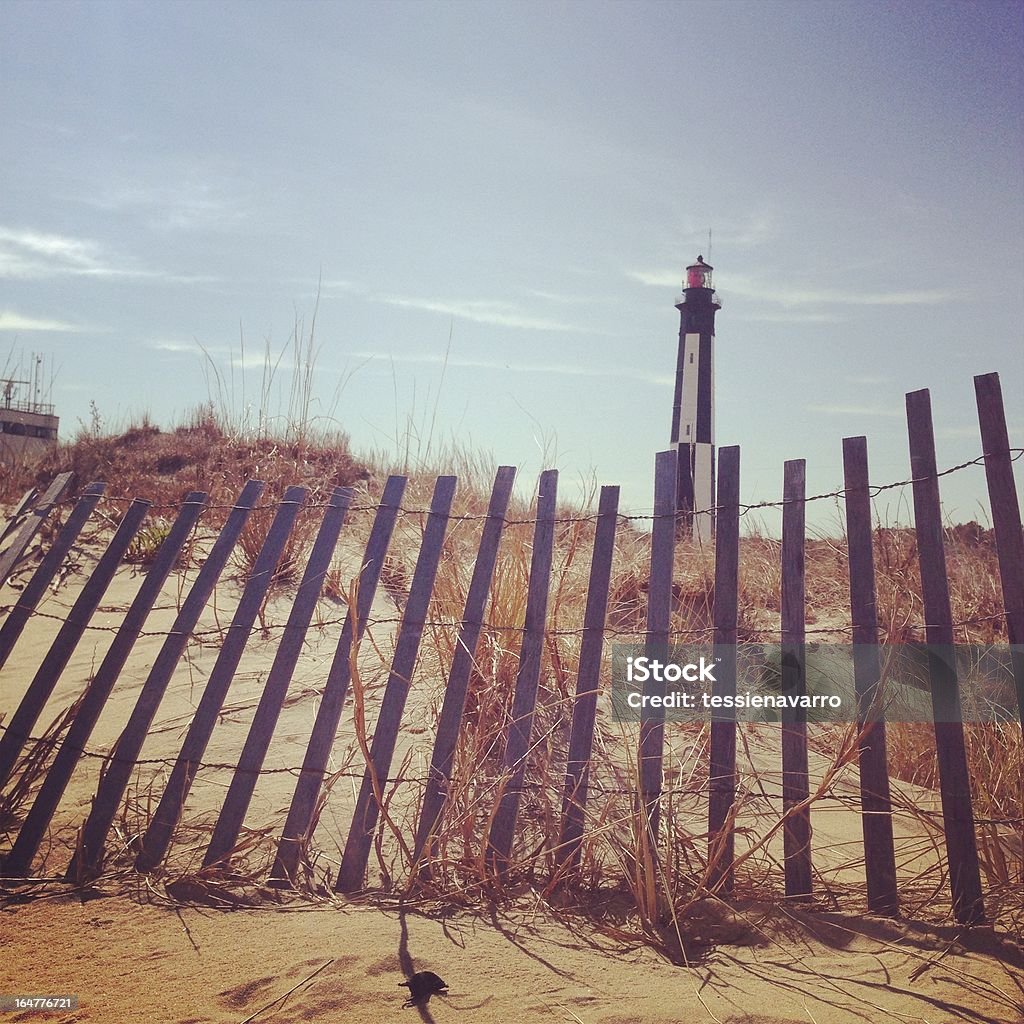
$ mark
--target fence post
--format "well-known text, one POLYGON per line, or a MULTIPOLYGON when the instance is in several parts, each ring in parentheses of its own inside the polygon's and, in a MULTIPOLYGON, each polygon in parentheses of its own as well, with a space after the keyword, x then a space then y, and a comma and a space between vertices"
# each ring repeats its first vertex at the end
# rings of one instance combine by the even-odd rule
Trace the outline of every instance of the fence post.
POLYGON ((366 626, 407 481, 406 477, 392 476, 387 480, 368 540, 357 585, 356 608, 350 606, 326 682, 288 814, 268 884, 283 888, 291 885, 305 843, 310 839, 316 823, 316 809, 350 682, 352 646, 361 639, 366 626))
POLYGON ((320 596, 342 526, 352 500, 352 488, 335 488, 331 495, 256 710, 241 754, 204 858, 203 866, 207 867, 223 859, 235 845, 247 811, 306 636, 306 632, 320 596))
POLYGON ((960 696, 955 662, 954 639, 943 543, 943 532, 929 391, 925 389, 907 394, 906 399, 916 531, 929 658, 929 668, 946 846, 949 860, 954 917, 963 924, 981 923, 984 913, 960 696))
POLYGON ((385 691, 373 736, 369 762, 364 774, 335 887, 337 891, 352 892, 362 889, 369 854, 380 811, 384 785, 389 772, 407 697, 410 690, 420 644, 447 530, 457 481, 455 476, 442 476, 437 479, 426 523, 385 691))
MULTIPOLYGON (((56 476, 44 494, 28 514, 28 518, 22 523, 9 547, 0 556, 0 586, 4 585, 30 542, 56 504, 60 501, 71 486, 74 475, 72 472, 64 472, 56 476)), ((4 533, 4 537, 15 528, 13 517, 4 533)), ((19 506, 16 516, 23 506, 19 506)))
POLYGON ((109 544, 80 592, 27 689, 17 709, 7 722, 0 740, 0 787, 6 782, 45 705, 83 634, 150 506, 149 502, 137 499, 131 503, 109 544))
POLYGON ((530 740, 540 677, 553 556, 558 470, 547 470, 541 474, 538 491, 525 619, 510 722, 507 735, 503 763, 504 788, 489 835, 489 861, 494 872, 505 872, 511 855, 514 834, 530 748, 530 740))
MULTIPOLYGON (((676 488, 677 454, 674 449, 656 454, 654 500, 654 516, 652 530, 645 653, 664 662, 668 659, 676 522, 676 488)), ((657 843, 660 820, 660 799, 662 788, 665 707, 650 708, 645 702, 641 710, 639 753, 640 810, 647 825, 647 839, 654 847, 657 843)), ((663 695, 665 684, 650 678, 644 683, 644 696, 663 695)))
POLYGON ((188 495, 174 524, 161 545, 113 640, 87 689, 81 705, 63 741, 9 854, 4 860, 4 873, 13 876, 26 876, 43 837, 112 689, 185 542, 205 505, 206 495, 199 491, 188 495))
POLYGON ((66 879, 73 882, 99 871, 102 861, 104 844, 154 717, 171 677, 243 527, 264 486, 262 482, 250 480, 244 486, 184 602, 155 660, 129 719, 107 760, 90 812, 82 829, 80 843, 66 872, 66 879))
POLYGON ((872 535, 872 523, 866 437, 843 438, 844 480, 855 685, 858 711, 860 785, 868 906, 874 913, 895 916, 899 910, 886 741, 886 727, 879 689, 881 675, 872 535))
MULTIPOLYGON (((719 448, 716 507, 715 574, 713 610, 715 675, 713 695, 719 697, 734 697, 736 693, 738 590, 740 449, 737 445, 719 448)), ((733 706, 712 709, 710 741, 708 879, 709 889, 731 892, 734 882, 735 841, 733 815, 736 792, 736 712, 733 706)))
POLYGON ((433 856, 436 833, 442 822, 456 749, 476 648, 483 625, 487 602, 516 471, 514 467, 500 467, 497 472, 483 529, 443 700, 413 852, 415 866, 424 876, 430 873, 429 860, 433 856))
MULTIPOLYGON (((106 485, 100 481, 89 485, 82 494, 50 549, 45 555, 0 629, 0 668, 4 665, 33 611, 102 496, 106 485)), ((38 529, 38 524, 28 523, 25 527, 35 525, 38 529)))
MULTIPOLYGON (((806 696, 805 615, 805 460, 790 460, 784 464, 783 515, 781 558, 782 570, 781 593, 781 688, 784 695, 806 696)), ((811 832, 809 794, 806 709, 785 707, 782 711, 782 744, 785 875, 787 897, 807 897, 812 891, 811 832)))
POLYGON ((606 485, 601 490, 586 605, 571 729, 562 810, 562 824, 556 858, 559 865, 568 863, 574 868, 578 866, 584 826, 599 680, 619 503, 619 487, 606 485))
POLYGON ((1024 729, 1024 644, 1024 537, 1011 457, 999 377, 997 372, 974 377, 991 513, 995 537, 1009 644, 1017 648, 1011 654, 1020 721, 1024 729))
POLYGON ((272 582, 291 529, 308 492, 306 487, 292 486, 285 491, 244 588, 226 635, 186 734, 161 798, 141 842, 135 864, 136 870, 144 872, 156 868, 165 857, 201 761, 211 738, 229 689, 257 616, 272 582))

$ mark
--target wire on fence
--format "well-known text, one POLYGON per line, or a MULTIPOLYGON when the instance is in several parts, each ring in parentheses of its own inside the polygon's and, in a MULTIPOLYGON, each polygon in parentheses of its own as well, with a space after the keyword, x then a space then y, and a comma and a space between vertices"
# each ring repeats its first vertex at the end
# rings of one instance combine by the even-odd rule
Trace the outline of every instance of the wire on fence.
MULTIPOLYGON (((925 479, 938 479, 971 467, 984 465, 987 455, 983 454, 975 458, 922 478, 913 478, 869 487, 869 494, 872 499, 885 491, 911 486, 925 479)), ((740 517, 754 511, 783 508, 789 504, 844 498, 849 491, 845 487, 789 501, 783 499, 753 503, 740 503, 740 517)), ((593 523, 598 520, 597 512, 559 517, 556 522, 560 524, 593 523)), ((453 513, 443 517, 453 521, 481 521, 490 517, 485 513, 453 513)), ((623 514, 617 516, 618 522, 653 521, 662 517, 652 513, 640 514, 623 514)), ((425 516, 430 515, 430 509, 398 506, 398 517, 425 516)), ((185 502, 153 503, 151 513, 180 509, 185 502)), ((238 507, 233 503, 214 503, 205 506, 204 515, 214 511, 229 511, 238 507)), ((349 512, 377 512, 380 507, 377 503, 351 504, 349 512)), ((100 500, 109 504, 129 503, 137 499, 121 495, 106 495, 100 500)), ((253 506, 253 512, 273 510, 283 504, 283 500, 274 500, 253 506)), ((513 519, 505 519, 506 526, 534 525, 539 521, 535 518, 513 519)), ((724 506, 715 505, 687 513, 694 515, 715 514, 724 510, 724 506)), ((329 506, 327 502, 309 502, 302 505, 305 510, 325 509, 329 506)), ((1010 462, 1018 461, 1024 453, 1024 448, 1009 448, 1010 462)), ((57 505, 71 505, 77 499, 65 498, 57 505)))

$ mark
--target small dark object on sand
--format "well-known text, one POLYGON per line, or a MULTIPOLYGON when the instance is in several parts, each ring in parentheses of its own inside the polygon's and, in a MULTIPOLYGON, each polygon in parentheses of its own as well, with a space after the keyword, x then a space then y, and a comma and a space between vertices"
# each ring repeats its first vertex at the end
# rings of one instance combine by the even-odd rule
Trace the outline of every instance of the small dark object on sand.
POLYGON ((408 987, 410 991, 410 998, 403 1003, 403 1007, 410 1007, 425 1004, 429 1001, 431 995, 438 994, 447 995, 448 984, 436 974, 430 971, 422 971, 414 974, 406 981, 398 984, 401 986, 408 987))

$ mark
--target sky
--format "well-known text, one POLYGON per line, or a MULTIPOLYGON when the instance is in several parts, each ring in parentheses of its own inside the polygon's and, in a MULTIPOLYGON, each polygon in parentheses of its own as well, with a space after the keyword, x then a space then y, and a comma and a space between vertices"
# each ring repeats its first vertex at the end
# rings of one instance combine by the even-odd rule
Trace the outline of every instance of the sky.
MULTIPOLYGON (((390 3, 3 3, 0 20, 0 367, 44 355, 64 438, 98 415, 112 428, 144 413, 170 427, 210 397, 239 421, 286 412, 293 329, 314 330, 316 425, 344 429, 357 451, 412 449, 427 460, 453 442, 518 467, 527 482, 546 466, 561 470, 561 493, 572 500, 595 482, 621 484, 626 509, 651 509, 654 453, 669 446, 681 275, 700 252, 713 264, 720 299, 715 352, 717 444, 740 444, 743 500, 779 499, 784 459, 805 458, 810 495, 842 486, 841 438, 867 434, 873 483, 908 478, 904 392, 931 389, 940 469, 980 455, 972 376, 1000 372, 1013 446, 1024 446, 1024 7, 1016 2, 976 2, 390 3), (266 351, 279 363, 268 398, 259 398, 266 351)), ((970 468, 942 481, 950 518, 988 520, 983 470, 970 468)), ((876 507, 883 521, 910 520, 910 491, 887 491, 876 507)), ((819 501, 807 513, 816 530, 834 533, 840 518, 835 501, 819 501)))

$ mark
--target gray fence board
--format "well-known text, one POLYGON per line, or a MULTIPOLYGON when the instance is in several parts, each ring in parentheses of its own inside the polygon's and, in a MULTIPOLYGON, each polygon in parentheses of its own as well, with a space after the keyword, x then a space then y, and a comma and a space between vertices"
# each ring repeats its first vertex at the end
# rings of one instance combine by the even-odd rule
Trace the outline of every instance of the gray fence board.
MULTIPOLYGON (((97 482, 91 484, 84 490, 52 546, 45 555, 0 629, 0 668, 5 664, 33 611, 64 560, 105 490, 105 483, 97 482)), ((30 522, 25 527, 35 525, 30 522)))
POLYGON ((362 888, 370 851, 380 812, 384 786, 390 769, 407 697, 411 687, 418 653, 444 543, 457 481, 454 476, 444 476, 437 479, 387 682, 370 749, 370 760, 362 780, 336 884, 337 891, 352 892, 362 888))
POLYGON ((69 471, 57 475, 21 525, 10 545, 0 556, 0 588, 6 583, 14 568, 35 535, 56 504, 61 501, 72 485, 74 474, 69 471))
POLYGON ((844 481, 855 686, 858 708, 860 789, 868 906, 872 912, 895 916, 899 911, 884 713, 879 701, 879 686, 881 675, 870 496, 866 437, 852 437, 843 439, 844 481))
POLYGON ((433 852, 433 839, 442 823, 448 788, 477 645, 482 628, 490 589, 516 472, 515 468, 503 466, 498 468, 492 491, 449 674, 434 744, 428 778, 416 834, 414 858, 420 871, 429 873, 428 861, 433 852))
POLYGON ((491 867, 500 872, 507 868, 511 852, 530 748, 532 728, 539 685, 553 557, 558 472, 549 469, 540 475, 524 628, 510 723, 506 739, 503 767, 505 786, 492 826, 489 839, 491 867))
POLYGON ((82 828, 80 843, 67 870, 66 876, 70 882, 98 873, 102 865, 105 842, 150 727, 174 671, 244 525, 264 486, 262 482, 250 481, 245 485, 200 570, 153 664, 126 725, 109 756, 89 814, 82 828))
POLYGON ((150 506, 149 502, 136 499, 131 503, 114 535, 74 602, 16 710, 5 726, 0 742, 0 786, 5 784, 44 707, 89 623, 150 506))
POLYGON ((160 800, 141 842, 135 865, 138 871, 149 871, 156 867, 165 857, 200 762, 211 738, 232 681, 256 619, 272 581, 289 535, 308 492, 303 486, 291 486, 285 491, 244 588, 240 599, 160 800))
POLYGON ((619 498, 619 487, 605 486, 601 489, 594 545, 588 587, 569 746, 562 810, 562 823, 557 852, 557 861, 578 867, 585 819, 598 693, 611 574, 614 556, 619 498))
POLYGON ((992 373, 975 377, 975 388, 991 513, 995 537, 1009 644, 1019 648, 1011 653, 1018 705, 1018 715, 1024 729, 1024 601, 1024 538, 1000 383, 998 374, 992 373))
MULTIPOLYGON (((677 457, 675 449, 656 454, 655 467, 654 516, 651 540, 651 553, 645 645, 648 655, 663 661, 667 660, 671 611, 676 525, 676 487, 677 457)), ((644 706, 641 710, 641 718, 638 755, 639 787, 639 810, 643 813, 652 843, 657 843, 660 820, 660 800, 663 780, 664 708, 644 706)), ((663 695, 665 683, 654 680, 653 675, 644 683, 644 696, 663 695)))
POLYGON ((405 477, 391 476, 387 480, 368 541, 357 585, 356 608, 349 608, 324 689, 271 874, 271 882, 281 888, 291 884, 304 844, 315 825, 316 804, 322 787, 348 689, 351 671, 350 657, 353 644, 360 639, 365 629, 407 481, 405 477))
MULTIPOLYGON (((738 595, 740 450, 736 445, 719 448, 717 481, 715 553, 715 583, 713 613, 716 677, 713 694, 720 697, 732 697, 736 695, 738 595)), ((708 885, 714 890, 731 891, 734 883, 735 836, 733 814, 736 792, 736 712, 734 707, 713 708, 710 733, 708 885)))
POLYGON ((915 521, 927 641, 932 651, 929 662, 944 828, 955 920, 967 924, 982 922, 984 914, 969 775, 962 719, 961 702, 953 649, 954 638, 943 542, 943 529, 929 391, 923 390, 906 395, 915 521))
MULTIPOLYGON (((806 695, 805 617, 805 461, 792 459, 784 465, 783 516, 781 559, 782 576, 781 585, 781 685, 783 695, 806 695)), ((812 874, 810 806, 801 806, 809 796, 806 710, 798 708, 783 708, 782 713, 782 745, 784 833, 785 880, 787 897, 805 897, 812 893, 812 874)))
POLYGON ((206 495, 199 491, 188 495, 174 524, 161 545, 148 572, 91 682, 10 852, 4 861, 4 872, 15 877, 26 875, 43 837, 112 689, 177 558, 205 505, 206 495))
POLYGON ((208 867, 226 857, 236 844, 258 780, 306 636, 306 632, 319 599, 352 498, 352 488, 336 488, 330 498, 294 601, 235 771, 204 858, 204 867, 208 867))

